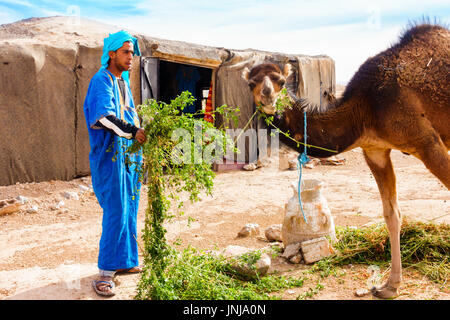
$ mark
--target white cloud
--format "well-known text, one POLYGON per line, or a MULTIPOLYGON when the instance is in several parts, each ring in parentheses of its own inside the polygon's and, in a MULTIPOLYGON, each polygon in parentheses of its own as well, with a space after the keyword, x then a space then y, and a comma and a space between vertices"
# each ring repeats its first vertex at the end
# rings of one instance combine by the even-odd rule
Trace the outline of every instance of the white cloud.
POLYGON ((244 49, 248 48, 296 54, 306 54, 310 55, 327 54, 336 61, 336 78, 338 82, 343 83, 347 82, 362 63, 369 57, 384 49, 397 40, 402 26, 386 26, 381 23, 377 26, 376 16, 370 16, 377 12, 377 8, 361 5, 356 2, 341 16, 354 15, 359 12, 361 17, 358 22, 348 23, 328 23, 327 18, 336 20, 338 16, 330 13, 325 4, 302 7, 294 4, 288 11, 286 6, 278 6, 271 3, 252 8, 242 8, 236 16, 232 16, 233 23, 225 23, 220 14, 214 11, 208 16, 203 17, 198 13, 191 15, 190 11, 171 11, 171 4, 164 9, 167 14, 152 14, 152 18, 142 17, 135 17, 131 19, 121 19, 114 23, 152 36, 162 38, 235 49, 244 49), (294 17, 299 9, 303 9, 299 16, 319 20, 316 27, 301 26, 295 27, 297 21, 288 21, 285 16, 294 17))
POLYGON ((11 23, 21 19, 21 16, 16 12, 0 5, 0 20, 2 24, 11 23))
MULTIPOLYGON (((410 19, 420 18, 422 14, 437 14, 445 22, 450 22, 450 5, 447 0, 419 0, 403 1, 381 0, 377 1, 337 0, 281 0, 277 1, 261 0, 231 0, 227 1, 195 0, 176 1, 172 0, 130 1, 121 0, 120 5, 125 6, 129 4, 132 11, 140 13, 116 19, 120 12, 108 11, 109 1, 102 1, 94 3, 98 10, 90 10, 80 5, 81 15, 107 23, 126 28, 155 37, 221 47, 237 49, 253 48, 262 50, 311 55, 326 54, 336 60, 336 76, 338 82, 346 82, 366 59, 384 49, 397 40, 401 30, 410 19), (96 16, 96 12, 101 12, 102 16, 96 16)), ((40 2, 40 12, 49 15, 57 14, 56 10, 63 4, 51 5, 55 0, 45 0, 40 2)), ((13 20, 13 12, 2 11, 0 15, 1 22, 9 19, 13 20)), ((25 6, 33 6, 36 1, 26 0, 18 0, 25 6)), ((18 1, 2 0, 10 4, 18 1)), ((115 5, 119 3, 114 0, 110 0, 115 5)))
POLYGON ((35 7, 35 4, 31 3, 30 1, 22 0, 2 0, 2 4, 6 5, 7 4, 17 6, 34 7, 35 7))

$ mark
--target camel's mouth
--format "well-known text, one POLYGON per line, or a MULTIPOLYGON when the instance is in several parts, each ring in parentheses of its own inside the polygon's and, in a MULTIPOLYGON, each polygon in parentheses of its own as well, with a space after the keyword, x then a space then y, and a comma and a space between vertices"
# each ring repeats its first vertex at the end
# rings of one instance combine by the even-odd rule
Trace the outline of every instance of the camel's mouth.
POLYGON ((263 97, 265 96, 259 98, 258 104, 261 108, 264 113, 271 115, 275 114, 276 110, 275 103, 276 105, 277 97, 263 97))
POLYGON ((272 105, 268 106, 264 105, 261 105, 261 108, 264 113, 270 115, 274 115, 276 110, 274 106, 272 105))

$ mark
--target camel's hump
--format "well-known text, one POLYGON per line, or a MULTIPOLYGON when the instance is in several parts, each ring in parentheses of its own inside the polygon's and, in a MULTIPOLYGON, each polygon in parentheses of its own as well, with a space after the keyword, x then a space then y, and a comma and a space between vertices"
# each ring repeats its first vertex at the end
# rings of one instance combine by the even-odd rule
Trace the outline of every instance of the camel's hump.
POLYGON ((437 24, 433 24, 425 23, 426 24, 411 25, 404 31, 400 37, 399 45, 401 46, 405 45, 409 43, 415 39, 424 39, 422 38, 438 35, 443 35, 450 36, 450 30, 445 26, 437 24))

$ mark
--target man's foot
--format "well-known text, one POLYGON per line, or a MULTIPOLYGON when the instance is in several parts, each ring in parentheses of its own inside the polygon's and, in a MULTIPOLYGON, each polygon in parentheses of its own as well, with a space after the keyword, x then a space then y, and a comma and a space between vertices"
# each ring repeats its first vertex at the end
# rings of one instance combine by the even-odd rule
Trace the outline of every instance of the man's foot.
POLYGON ((141 273, 143 269, 141 266, 137 266, 135 267, 124 269, 120 269, 116 270, 116 274, 126 274, 130 273, 133 274, 137 273, 141 273))
POLYGON ((105 296, 110 297, 115 295, 116 294, 112 291, 115 287, 112 277, 107 276, 105 277, 101 277, 97 280, 92 280, 92 285, 96 293, 102 296, 105 296))

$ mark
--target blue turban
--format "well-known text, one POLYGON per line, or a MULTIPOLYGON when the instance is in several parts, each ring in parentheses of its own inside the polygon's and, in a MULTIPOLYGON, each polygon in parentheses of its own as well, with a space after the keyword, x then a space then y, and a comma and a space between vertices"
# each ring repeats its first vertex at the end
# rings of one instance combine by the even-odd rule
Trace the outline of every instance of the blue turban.
MULTIPOLYGON (((103 53, 101 59, 101 65, 102 65, 101 69, 108 69, 108 63, 110 59, 109 54, 110 51, 115 51, 122 47, 124 42, 129 41, 133 43, 134 49, 134 55, 140 56, 141 54, 139 49, 138 40, 127 32, 123 30, 118 32, 111 34, 106 38, 104 40, 103 53)), ((122 73, 122 78, 129 83, 129 73, 130 72, 126 71, 122 73)))

